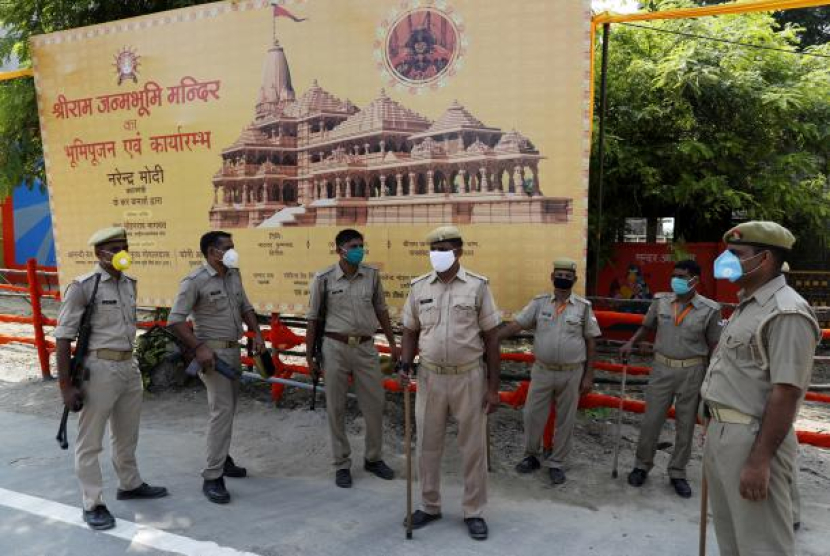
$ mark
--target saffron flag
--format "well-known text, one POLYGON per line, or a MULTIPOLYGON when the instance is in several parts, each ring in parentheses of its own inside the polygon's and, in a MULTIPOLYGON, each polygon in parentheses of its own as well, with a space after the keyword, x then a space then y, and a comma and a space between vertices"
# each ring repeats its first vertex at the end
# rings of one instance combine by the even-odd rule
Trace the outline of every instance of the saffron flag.
POLYGON ((299 18, 295 16, 285 8, 275 1, 272 1, 271 4, 273 8, 273 15, 275 18, 280 17, 286 17, 296 22, 305 21, 306 18, 299 18))

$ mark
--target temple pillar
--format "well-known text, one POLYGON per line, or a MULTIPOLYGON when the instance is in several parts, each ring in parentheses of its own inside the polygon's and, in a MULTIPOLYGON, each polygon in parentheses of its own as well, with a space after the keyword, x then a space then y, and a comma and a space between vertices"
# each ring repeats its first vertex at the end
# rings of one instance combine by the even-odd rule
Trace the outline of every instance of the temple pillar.
POLYGON ((398 197, 402 197, 403 195, 403 175, 399 173, 395 175, 396 179, 396 191, 395 195, 398 197))
POLYGON ((538 172, 538 164, 531 164, 530 168, 532 175, 532 182, 533 196, 541 196, 541 193, 539 185, 538 172))
POLYGON ((435 193, 434 174, 433 170, 427 170, 427 194, 432 195, 435 193))
POLYGON ((351 198, 352 196, 352 185, 353 181, 351 177, 347 177, 346 180, 346 188, 345 197, 347 198, 351 198))
POLYGON ((458 170, 458 178, 457 178, 460 182, 458 188, 458 194, 466 194, 466 170, 462 168, 458 170))
POLYGON ((386 175, 380 175, 380 197, 383 198, 387 196, 386 175))
POLYGON ((380 151, 382 156, 386 155, 385 154, 385 144, 386 144, 385 140, 381 140, 380 143, 380 151))
POLYGON ((521 193, 524 194, 524 185, 521 165, 515 165, 513 175, 515 185, 516 189, 517 187, 521 193))
POLYGON ((415 196, 417 193, 417 177, 415 173, 411 172, 408 174, 409 180, 409 196, 415 196))
POLYGON ((336 177, 335 181, 335 185, 334 198, 337 199, 341 197, 341 188, 342 180, 340 177, 336 177))
POLYGON ((480 192, 490 191, 490 187, 487 176, 487 171, 486 167, 481 167, 480 170, 481 175, 480 192))

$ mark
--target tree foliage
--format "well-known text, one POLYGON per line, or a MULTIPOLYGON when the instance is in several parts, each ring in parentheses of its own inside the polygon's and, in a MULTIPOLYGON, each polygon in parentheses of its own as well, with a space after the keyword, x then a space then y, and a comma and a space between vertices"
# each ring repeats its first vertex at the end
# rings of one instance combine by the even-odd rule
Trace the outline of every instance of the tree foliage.
MULTIPOLYGON (((776 220, 794 228, 802 237, 827 235, 830 210, 827 179, 830 172, 830 58, 799 55, 798 29, 780 26, 770 14, 759 13, 695 19, 647 22, 642 27, 613 25, 609 45, 605 191, 603 238, 614 237, 623 227, 624 217, 676 217, 676 235, 691 241, 717 241, 736 216, 776 220), (661 31, 698 35, 788 51, 765 50, 682 36, 661 31)), ((803 52, 830 56, 829 45, 807 46, 803 52)), ((592 168, 592 186, 596 190, 597 167, 596 134, 592 168)), ((666 9, 690 2, 656 2, 655 8, 666 9)), ((598 226, 595 195, 591 212, 594 229, 598 226)))
MULTIPOLYGON (((23 68, 30 66, 29 38, 35 35, 90 25, 198 4, 206 3, 205 0, 111 0, 101 1, 85 0, 0 0, 0 24, 6 32, 6 36, 0 38, 0 61, 6 61, 15 55, 23 68)), ((33 79, 27 78, 0 82, 0 198, 6 197, 17 184, 26 183, 31 186, 38 177, 45 183, 42 149, 33 79)))

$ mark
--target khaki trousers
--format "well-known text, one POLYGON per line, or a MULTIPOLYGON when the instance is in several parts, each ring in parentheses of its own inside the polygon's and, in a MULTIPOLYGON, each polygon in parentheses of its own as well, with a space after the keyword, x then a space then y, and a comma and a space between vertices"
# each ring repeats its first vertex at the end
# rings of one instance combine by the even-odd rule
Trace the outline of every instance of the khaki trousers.
POLYGON ((345 427, 346 402, 350 376, 352 377, 359 407, 365 421, 365 447, 364 456, 366 461, 374 462, 382 459, 382 443, 383 435, 382 422, 385 394, 377 351, 372 342, 368 341, 355 346, 351 346, 330 338, 325 338, 322 345, 325 380, 325 393, 333 456, 333 465, 338 469, 350 469, 352 464, 351 457, 351 449, 345 427))
POLYGON ((531 370, 531 382, 524 408, 524 422, 526 455, 539 457, 541 441, 551 407, 551 401, 555 401, 556 411, 556 425, 553 449, 549 457, 544 460, 543 465, 547 467, 562 468, 572 447, 573 433, 580 394, 579 391, 583 370, 579 369, 568 371, 550 371, 534 363, 531 370))
MULTIPOLYGON (((202 472, 202 477, 207 480, 214 480, 223 476, 225 462, 229 452, 232 436, 233 423, 239 396, 239 382, 230 380, 213 370, 208 372, 200 372, 199 377, 206 386, 209 412, 209 419, 207 429, 206 458, 206 465, 202 472)), ((241 354, 238 348, 214 349, 218 357, 235 369, 239 369, 241 364, 241 354)))
POLYGON ((444 446, 445 433, 448 417, 454 417, 458 425, 457 442, 461 453, 464 479, 463 513, 465 518, 481 517, 487 498, 486 423, 486 413, 483 405, 486 388, 486 372, 482 364, 479 368, 457 375, 442 375, 420 368, 416 398, 416 413, 418 468, 422 494, 422 510, 434 515, 441 511, 440 481, 441 462, 444 446))
POLYGON ((749 501, 741 497, 739 490, 741 470, 747 459, 759 429, 759 423, 747 425, 721 423, 712 420, 708 427, 704 452, 704 464, 709 487, 709 497, 717 539, 721 556, 793 556, 795 552, 795 541, 793 529, 793 511, 791 497, 793 470, 797 447, 795 435, 792 429, 779 447, 771 463, 768 499, 761 501, 749 501))
POLYGON ((670 368, 655 361, 653 366, 645 396, 646 410, 642 421, 636 455, 635 467, 649 471, 654 467, 654 457, 661 430, 666 420, 667 412, 674 401, 675 408, 675 443, 668 469, 669 478, 686 479, 686 467, 690 458, 699 402, 699 393, 705 374, 706 369, 703 365, 685 368, 670 368))
POLYGON ((85 360, 85 366, 89 371, 89 380, 82 384, 84 404, 79 416, 78 433, 75 450, 75 467, 81 489, 84 509, 89 510, 104 503, 102 494, 103 482, 99 458, 101 452, 105 427, 109 421, 112 452, 112 463, 119 481, 118 489, 131 490, 140 486, 143 482, 139 474, 135 454, 139 434, 140 414, 143 391, 141 376, 136 362, 132 359, 124 361, 112 361, 100 359, 91 352, 85 360))

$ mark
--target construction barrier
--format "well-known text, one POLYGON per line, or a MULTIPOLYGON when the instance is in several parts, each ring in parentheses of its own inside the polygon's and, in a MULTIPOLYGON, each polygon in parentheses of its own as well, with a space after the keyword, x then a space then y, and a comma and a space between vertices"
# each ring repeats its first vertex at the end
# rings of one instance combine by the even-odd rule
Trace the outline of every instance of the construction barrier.
POLYGON ((58 276, 56 272, 48 272, 38 268, 36 259, 32 258, 27 261, 26 270, 10 269, 0 269, 0 274, 26 274, 27 286, 19 286, 11 284, 0 284, 0 293, 7 292, 14 294, 23 294, 27 296, 32 306, 32 316, 0 315, 0 322, 27 324, 32 324, 34 331, 34 338, 0 335, 0 345, 14 342, 33 345, 37 352, 42 378, 47 380, 52 378, 49 365, 49 354, 55 350, 55 344, 45 339, 44 326, 56 326, 55 320, 47 318, 42 313, 41 299, 45 297, 56 299, 61 298, 58 291, 44 291, 40 283, 40 277, 58 276))
MULTIPOLYGON (((43 326, 55 326, 55 321, 42 316, 40 301, 42 297, 59 297, 57 293, 41 291, 38 276, 48 274, 37 269, 35 260, 30 260, 27 264, 28 287, 13 286, 1 288, 8 291, 27 292, 32 301, 32 316, 0 315, 0 321, 34 325, 35 338, 0 336, 0 344, 18 342, 34 345, 38 352, 42 375, 45 379, 52 378, 49 369, 49 353, 55 350, 55 345, 44 338, 43 326)), ((277 378, 290 379, 296 374, 309 375, 308 366, 283 363, 278 352, 290 350, 305 343, 305 337, 295 333, 279 319, 279 314, 271 314, 270 326, 262 328, 263 335, 275 350, 274 361, 277 378)), ((640 325, 643 319, 643 315, 597 310, 596 315, 601 327, 605 328, 619 324, 640 325)), ((583 409, 603 407, 608 408, 619 408, 620 398, 602 394, 590 393, 581 397, 579 407, 583 409)), ((529 381, 520 381, 514 391, 503 391, 499 393, 501 402, 516 409, 524 405, 529 389, 529 381)), ((830 434, 796 431, 800 442, 830 449, 830 434)), ((550 448, 555 427, 555 409, 552 406, 542 442, 546 448, 550 448)), ((535 358, 529 353, 501 353, 501 360, 532 364, 535 358)), ((637 400, 624 399, 622 405, 624 411, 640 413, 645 412, 645 403, 637 400)), ((610 372, 622 373, 623 365, 606 361, 595 361, 594 369, 610 372)), ((808 392, 804 398, 809 401, 830 403, 830 395, 808 392)), ((632 375, 649 375, 650 367, 629 365, 626 373, 632 375)), ((399 381, 393 377, 384 381, 385 389, 392 392, 402 392, 399 381)), ((285 384, 271 384, 272 399, 277 402, 284 393, 285 384)), ((164 321, 139 322, 139 327, 143 329, 167 325, 164 321)), ((242 356, 243 364, 251 366, 253 362, 249 356, 242 356)), ((377 349, 382 353, 390 351, 387 346, 378 345, 377 349)), ((674 418, 674 408, 668 411, 668 418, 674 418)), ((824 337, 830 337, 830 330, 823 330, 824 337)), ((417 391, 417 383, 412 383, 412 390, 417 391)), ((247 332, 246 337, 251 338, 253 333, 247 332)), ((0 272, 9 272, 1 268, 0 272)))

